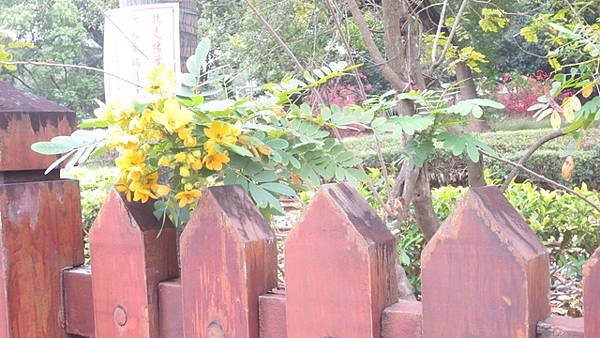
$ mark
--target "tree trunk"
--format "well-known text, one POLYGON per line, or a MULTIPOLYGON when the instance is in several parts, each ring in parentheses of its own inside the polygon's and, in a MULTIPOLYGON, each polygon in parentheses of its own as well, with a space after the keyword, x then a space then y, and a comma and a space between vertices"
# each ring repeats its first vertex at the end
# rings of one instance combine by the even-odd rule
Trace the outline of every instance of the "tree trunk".
MULTIPOLYGON (((465 63, 461 61, 456 64, 456 78, 460 85, 460 94, 462 100, 473 99, 478 97, 475 84, 473 78, 471 70, 465 63)), ((469 131, 476 132, 488 131, 490 128, 486 121, 480 120, 469 124, 466 129, 469 131)))
MULTIPOLYGON (((456 66, 456 74, 457 80, 460 84, 460 88, 461 100, 473 99, 478 97, 475 85, 470 68, 463 62, 458 62, 456 66)), ((485 182, 483 174, 483 157, 481 156, 479 162, 472 162, 466 155, 465 158, 467 163, 468 181, 469 187, 476 187, 485 186, 485 182)), ((467 125, 465 129, 469 131, 481 132, 490 129, 489 125, 484 121, 477 121, 467 125)))
POLYGON ((175 2, 179 3, 180 13, 179 11, 180 41, 180 61, 182 73, 187 71, 186 62, 187 58, 194 54, 197 43, 197 29, 198 13, 197 0, 181 0, 177 1, 169 0, 119 0, 119 6, 124 7, 138 5, 168 3, 175 2))

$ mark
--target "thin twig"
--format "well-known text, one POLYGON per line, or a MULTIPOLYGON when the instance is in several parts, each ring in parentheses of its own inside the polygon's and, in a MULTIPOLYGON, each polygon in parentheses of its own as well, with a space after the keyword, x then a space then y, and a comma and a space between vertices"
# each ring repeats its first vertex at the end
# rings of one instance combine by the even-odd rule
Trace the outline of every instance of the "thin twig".
MULTIPOLYGON (((559 137, 566 135, 564 129, 560 129, 548 134, 541 138, 532 145, 530 147, 524 155, 519 159, 518 164, 523 166, 527 160, 531 157, 533 153, 543 145, 548 142, 559 137)), ((515 166, 510 173, 506 177, 500 189, 504 192, 517 174, 519 169, 515 166)))
POLYGON ((447 40, 443 50, 439 57, 429 68, 428 73, 431 73, 435 68, 441 64, 444 59, 446 54, 450 47, 455 34, 458 29, 458 26, 460 22, 468 0, 463 0, 456 16, 447 40))
POLYGON ((486 156, 517 168, 522 171, 527 173, 532 176, 558 188, 570 193, 578 197, 591 206, 600 212, 600 206, 591 201, 585 196, 580 193, 557 182, 548 178, 529 169, 520 164, 498 156, 493 155, 481 149, 480 150, 481 153, 486 156))
POLYGON ((113 73, 111 73, 99 68, 92 67, 80 65, 65 64, 52 62, 28 61, 0 61, 0 64, 5 65, 24 65, 45 66, 49 67, 70 68, 85 70, 89 71, 98 72, 115 78, 140 88, 143 88, 143 86, 134 82, 133 82, 113 73))
POLYGON ((436 59, 437 46, 439 41, 439 39, 441 32, 442 27, 444 24, 444 20, 446 9, 448 4, 448 0, 445 0, 440 14, 440 18, 439 19, 435 37, 432 48, 432 55, 431 62, 434 63, 436 59))

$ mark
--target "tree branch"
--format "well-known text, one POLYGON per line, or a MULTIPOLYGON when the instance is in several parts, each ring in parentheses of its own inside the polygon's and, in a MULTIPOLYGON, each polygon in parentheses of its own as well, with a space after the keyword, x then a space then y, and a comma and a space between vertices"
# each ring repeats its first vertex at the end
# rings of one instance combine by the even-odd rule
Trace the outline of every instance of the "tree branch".
POLYGON ((70 68, 85 70, 89 71, 98 72, 115 78, 140 88, 144 87, 141 85, 126 79, 118 75, 111 73, 99 68, 92 67, 80 65, 75 65, 58 63, 50 62, 28 61, 9 61, 11 62, 4 61, 0 61, 0 64, 5 65, 26 65, 45 66, 49 67, 70 68))
POLYGON ((408 84, 390 67, 377 46, 374 40, 367 24, 355 0, 345 0, 360 31, 366 46, 371 56, 376 64, 379 65, 381 71, 384 77, 389 81, 393 88, 401 92, 407 88, 408 84))
POLYGON ((446 9, 448 4, 448 0, 445 0, 443 4, 443 5, 438 23, 435 37, 432 48, 432 56, 431 60, 432 64, 435 62, 436 58, 437 46, 438 44, 441 31, 444 21, 446 9))
POLYGON ((512 166, 535 177, 536 178, 565 191, 574 195, 578 197, 591 206, 600 212, 600 206, 591 201, 586 197, 580 193, 561 184, 529 169, 520 164, 491 154, 481 149, 480 150, 481 153, 486 156, 512 166))
MULTIPOLYGON (((546 135, 535 142, 519 160, 517 164, 523 166, 528 160, 536 150, 546 143, 552 140, 565 135, 564 129, 560 129, 546 135)), ((516 176, 519 170, 519 167, 514 167, 510 173, 506 177, 500 189, 504 192, 512 181, 516 176)))
POLYGON ((458 25, 460 22, 468 1, 469 0, 463 0, 456 16, 444 48, 441 53, 439 58, 433 63, 431 65, 428 70, 428 73, 431 73, 435 68, 441 64, 445 57, 445 55, 450 47, 450 46, 458 28, 458 25))

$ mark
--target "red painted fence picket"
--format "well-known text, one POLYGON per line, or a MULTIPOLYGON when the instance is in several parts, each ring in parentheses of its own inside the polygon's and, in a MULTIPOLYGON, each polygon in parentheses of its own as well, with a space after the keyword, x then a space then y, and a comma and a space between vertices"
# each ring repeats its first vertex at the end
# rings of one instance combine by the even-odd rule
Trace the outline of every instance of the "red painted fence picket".
POLYGON ((506 338, 535 338, 537 322, 547 318, 550 313, 549 300, 549 257, 548 252, 519 214, 508 202, 496 187, 473 188, 459 204, 427 245, 422 254, 423 332, 423 338, 485 337, 506 338))
POLYGON ((185 338, 241 337, 259 338, 258 296, 276 287, 277 252, 274 234, 242 188, 238 186, 212 187, 205 191, 181 236, 180 246, 184 333, 185 338))
POLYGON ((152 215, 152 203, 141 204, 127 201, 113 188, 90 231, 90 240, 92 275, 92 284, 95 321, 95 334, 97 338, 137 337, 142 338, 159 338, 158 285, 161 281, 178 276, 175 229, 168 223, 163 224, 152 215))
POLYGON ((583 298, 585 316, 584 321, 585 333, 585 337, 600 337, 600 248, 598 248, 584 267, 584 300, 583 298))
POLYGON ((285 248, 285 261, 287 338, 322 337, 333 337, 364 338, 381 336, 381 316, 383 309, 398 300, 398 286, 396 280, 396 252, 395 239, 378 216, 354 188, 346 184, 333 184, 321 186, 302 218, 287 238, 285 248))

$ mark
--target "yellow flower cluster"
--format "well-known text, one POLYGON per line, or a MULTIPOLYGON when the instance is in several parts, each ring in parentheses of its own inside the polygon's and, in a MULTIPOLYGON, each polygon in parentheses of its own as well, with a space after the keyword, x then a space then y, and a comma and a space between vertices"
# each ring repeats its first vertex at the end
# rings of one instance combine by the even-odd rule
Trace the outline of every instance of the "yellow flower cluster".
POLYGON ((121 176, 117 184, 117 189, 125 193, 129 200, 142 202, 167 196, 172 193, 180 208, 194 203, 201 195, 201 188, 205 183, 205 173, 200 170, 221 171, 230 160, 227 152, 239 142, 246 146, 240 139, 241 129, 224 122, 213 121, 201 129, 193 122, 193 113, 182 106, 172 93, 173 79, 171 73, 162 66, 152 72, 147 90, 151 103, 134 105, 115 102, 108 105, 101 104, 95 113, 99 118, 111 122, 113 127, 108 146, 117 149, 120 154, 115 163, 120 168, 121 176), (159 173, 166 172, 175 174, 168 184, 159 184, 159 173))
POLYGON ((225 147, 233 145, 238 141, 238 137, 241 133, 239 129, 224 122, 216 121, 211 123, 210 127, 204 129, 204 134, 209 138, 204 144, 204 148, 207 153, 204 157, 203 161, 206 167, 207 168, 216 171, 221 171, 223 164, 227 163, 231 160, 227 155, 219 150, 225 147))

